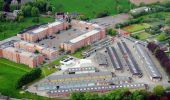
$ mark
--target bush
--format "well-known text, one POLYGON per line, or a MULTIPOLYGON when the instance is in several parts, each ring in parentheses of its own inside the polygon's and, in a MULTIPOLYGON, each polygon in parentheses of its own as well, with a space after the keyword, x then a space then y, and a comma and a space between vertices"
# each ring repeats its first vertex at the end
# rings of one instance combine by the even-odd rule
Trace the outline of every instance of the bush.
POLYGON ((35 80, 39 78, 40 78, 42 72, 40 68, 36 68, 34 69, 30 72, 29 72, 24 75, 18 80, 16 84, 16 88, 18 89, 27 84, 34 81, 35 80))
POLYGON ((107 30, 107 34, 111 36, 113 36, 117 35, 117 31, 112 29, 112 28, 108 29, 107 30))
POLYGON ((104 17, 109 16, 109 12, 105 10, 105 11, 100 12, 97 14, 97 18, 101 18, 104 17))
POLYGON ((156 95, 161 96, 165 91, 163 87, 164 86, 159 85, 155 87, 154 87, 153 91, 156 95))
POLYGON ((126 26, 129 26, 130 25, 139 23, 142 19, 140 18, 138 19, 131 19, 125 22, 121 23, 117 23, 115 26, 115 28, 122 28, 126 26))

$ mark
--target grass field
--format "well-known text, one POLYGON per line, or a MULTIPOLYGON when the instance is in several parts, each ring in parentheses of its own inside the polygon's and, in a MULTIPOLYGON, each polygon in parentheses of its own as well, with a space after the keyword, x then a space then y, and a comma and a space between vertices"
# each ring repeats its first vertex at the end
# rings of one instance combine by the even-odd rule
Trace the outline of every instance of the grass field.
POLYGON ((75 53, 71 54, 70 55, 80 59, 83 59, 83 57, 82 53, 87 50, 91 48, 91 46, 86 46, 84 47, 83 47, 77 50, 75 53))
POLYGON ((122 29, 124 30, 131 33, 143 30, 150 27, 150 25, 146 23, 142 23, 140 24, 136 24, 125 27, 122 29))
POLYGON ((28 92, 26 92, 22 94, 18 93, 21 91, 15 88, 15 85, 17 81, 21 76, 30 71, 32 70, 27 66, 22 64, 18 64, 2 58, 0 58, 0 94, 1 92, 4 96, 5 95, 16 98, 27 98, 35 100, 48 100, 49 98, 38 96, 34 94, 32 94, 28 92))
POLYGON ((169 37, 164 33, 159 34, 157 37, 156 35, 156 40, 161 41, 163 41, 167 39, 169 37))
POLYGON ((144 40, 148 38, 148 37, 152 35, 146 32, 142 32, 140 33, 134 34, 138 36, 140 40, 144 40))
POLYGON ((166 19, 169 19, 170 13, 170 12, 156 12, 158 13, 153 13, 146 15, 144 15, 140 17, 137 18, 139 19, 143 19, 141 20, 148 22, 146 21, 150 21, 148 23, 151 25, 156 25, 161 24, 166 25, 166 22, 165 24, 166 19))
POLYGON ((51 74, 55 72, 56 70, 57 72, 57 68, 51 67, 49 69, 49 66, 54 65, 60 65, 60 60, 61 60, 67 57, 68 56, 64 56, 60 58, 56 60, 55 60, 49 64, 44 65, 42 69, 43 71, 43 76, 46 76, 51 74))
MULTIPOLYGON (((51 3, 55 9, 55 11, 62 12, 62 11, 67 12, 77 12, 87 16, 91 18, 96 17, 96 13, 97 14, 102 11, 107 10, 111 15, 112 13, 112 15, 117 13, 115 0, 50 0, 51 3)), ((129 1, 130 0, 118 0, 119 2, 119 8, 122 9, 128 9, 130 8, 129 1)))
POLYGON ((55 20, 51 18, 40 17, 40 19, 39 23, 36 23, 32 22, 32 18, 33 20, 32 16, 31 18, 25 18, 23 22, 12 22, 14 21, 8 22, 10 21, 4 22, 0 22, 0 40, 2 40, 8 38, 12 36, 14 36, 19 32, 25 28, 29 27, 30 26, 43 23, 47 23, 55 20))

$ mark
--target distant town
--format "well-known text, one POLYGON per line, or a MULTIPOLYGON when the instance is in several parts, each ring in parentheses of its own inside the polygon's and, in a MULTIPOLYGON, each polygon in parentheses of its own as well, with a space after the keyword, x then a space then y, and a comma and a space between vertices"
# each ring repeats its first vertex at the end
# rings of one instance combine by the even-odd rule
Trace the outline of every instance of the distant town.
POLYGON ((114 8, 115 12, 106 9, 106 10, 93 11, 94 13, 84 11, 84 12, 79 11, 73 10, 71 13, 70 9, 63 8, 68 4, 59 0, 60 5, 51 4, 55 1, 37 0, 25 0, 8 0, 10 1, 0 0, 3 5, 0 4, 1 9, 0 14, 0 67, 3 71, 0 71, 0 84, 3 84, 0 87, 1 98, 6 100, 19 99, 48 100, 64 99, 79 100, 101 100, 99 99, 108 100, 169 100, 170 96, 170 23, 170 6, 170 2, 163 0, 159 2, 159 0, 127 0, 123 1, 113 0, 114 8), (125 2, 126 6, 122 6, 125 2))

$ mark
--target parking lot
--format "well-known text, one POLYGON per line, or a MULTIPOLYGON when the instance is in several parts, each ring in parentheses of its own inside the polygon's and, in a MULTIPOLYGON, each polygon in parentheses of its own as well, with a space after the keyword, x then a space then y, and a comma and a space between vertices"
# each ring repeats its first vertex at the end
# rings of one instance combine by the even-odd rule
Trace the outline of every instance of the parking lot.
POLYGON ((38 42, 37 44, 44 45, 42 46, 53 48, 57 50, 59 49, 60 42, 61 43, 68 42, 70 40, 76 37, 81 35, 86 32, 88 31, 86 30, 82 30, 72 29, 68 29, 70 30, 65 30, 61 31, 58 33, 52 35, 52 36, 46 38, 48 39, 44 39, 38 42))

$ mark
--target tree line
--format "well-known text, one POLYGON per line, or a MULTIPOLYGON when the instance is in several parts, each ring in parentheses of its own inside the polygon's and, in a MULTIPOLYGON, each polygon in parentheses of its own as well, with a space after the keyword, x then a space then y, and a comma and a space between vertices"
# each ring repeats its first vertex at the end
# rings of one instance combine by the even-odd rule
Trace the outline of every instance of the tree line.
POLYGON ((18 80, 16 84, 16 88, 18 89, 23 87, 25 85, 31 82, 32 82, 37 79, 40 78, 42 72, 40 68, 36 68, 34 69, 30 72, 29 72, 24 75, 19 79, 18 80))

